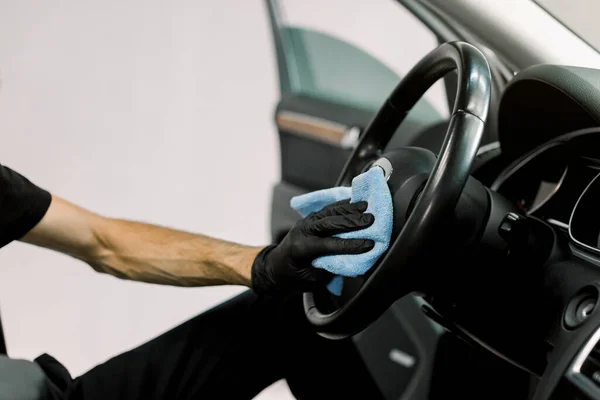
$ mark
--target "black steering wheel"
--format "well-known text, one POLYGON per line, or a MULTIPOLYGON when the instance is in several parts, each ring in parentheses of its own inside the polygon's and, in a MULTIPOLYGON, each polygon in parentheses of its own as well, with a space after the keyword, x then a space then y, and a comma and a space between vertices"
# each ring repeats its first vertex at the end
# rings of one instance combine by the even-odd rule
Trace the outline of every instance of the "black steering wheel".
POLYGON ((316 293, 304 293, 304 307, 307 318, 320 335, 334 339, 340 339, 360 332, 381 315, 393 302, 409 293, 423 289, 425 275, 431 272, 426 256, 435 250, 445 226, 452 217, 469 178, 471 167, 479 147, 488 113, 491 91, 490 69, 484 55, 472 45, 462 42, 451 42, 443 44, 424 57, 406 76, 393 91, 364 132, 359 143, 346 164, 337 185, 349 186, 353 178, 375 162, 385 170, 394 204, 394 217, 393 232, 389 250, 361 281, 359 287, 350 284, 343 287, 354 288, 349 296, 346 292, 347 301, 331 310, 316 293), (413 106, 435 82, 453 70, 458 72, 456 100, 445 139, 438 156, 426 149, 411 147, 396 149, 384 153, 387 144, 413 106))

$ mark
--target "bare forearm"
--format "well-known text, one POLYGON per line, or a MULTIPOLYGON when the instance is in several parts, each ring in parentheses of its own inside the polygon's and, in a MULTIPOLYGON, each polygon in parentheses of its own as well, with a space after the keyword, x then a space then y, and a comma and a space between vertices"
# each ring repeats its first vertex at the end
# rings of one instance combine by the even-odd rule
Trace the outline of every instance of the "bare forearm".
POLYGON ((232 284, 250 286, 250 271, 252 263, 260 249, 241 245, 194 234, 137 222, 109 219, 102 219, 96 228, 96 235, 103 251, 86 261, 98 271, 108 273, 122 278, 153 283, 181 286, 198 286, 232 284))
POLYGON ((229 284, 249 286, 251 265, 260 248, 246 246, 163 227, 137 222, 106 218, 97 215, 59 198, 54 197, 50 208, 42 221, 22 240, 67 254, 84 261, 100 272, 107 273, 120 278, 160 284, 180 286, 196 286, 229 284))

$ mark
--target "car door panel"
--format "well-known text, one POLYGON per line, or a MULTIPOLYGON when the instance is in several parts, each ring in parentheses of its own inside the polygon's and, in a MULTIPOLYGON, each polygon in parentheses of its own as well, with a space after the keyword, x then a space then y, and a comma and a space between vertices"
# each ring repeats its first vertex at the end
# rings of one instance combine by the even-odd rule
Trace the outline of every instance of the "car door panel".
POLYGON ((353 131, 362 130, 370 120, 372 113, 362 110, 300 95, 289 95, 282 98, 277 108, 275 120, 279 135, 281 160, 281 180, 304 188, 308 191, 330 187, 334 185, 352 149, 352 144, 356 139, 351 137, 353 131))
MULTIPOLYGON (((277 107, 275 119, 280 141, 282 180, 312 190, 330 187, 334 185, 359 136, 374 116, 375 111, 335 103, 302 95, 283 95, 277 107)), ((416 106, 409 114, 390 142, 390 148, 414 144, 423 145, 420 141, 424 132, 440 124, 447 125, 447 121, 439 119, 425 120, 418 114, 424 111, 416 106)), ((443 137, 444 132, 438 133, 434 130, 436 137, 432 142, 437 144, 443 137)))

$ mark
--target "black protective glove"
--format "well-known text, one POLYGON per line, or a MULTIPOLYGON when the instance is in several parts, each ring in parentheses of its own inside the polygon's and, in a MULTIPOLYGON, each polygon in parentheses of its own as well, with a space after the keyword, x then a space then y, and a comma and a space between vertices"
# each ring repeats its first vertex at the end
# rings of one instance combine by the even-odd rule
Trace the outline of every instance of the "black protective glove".
POLYGON ((278 245, 272 245, 265 248, 257 255, 252 267, 252 288, 259 295, 266 294, 268 295, 309 291, 319 284, 326 284, 333 278, 332 274, 324 270, 312 267, 312 261, 321 256, 343 254, 360 254, 373 249, 374 241, 365 239, 343 239, 331 236, 338 234, 367 228, 374 223, 374 215, 364 212, 367 207, 367 202, 350 203, 348 199, 328 206, 316 213, 312 213, 295 225, 278 245))

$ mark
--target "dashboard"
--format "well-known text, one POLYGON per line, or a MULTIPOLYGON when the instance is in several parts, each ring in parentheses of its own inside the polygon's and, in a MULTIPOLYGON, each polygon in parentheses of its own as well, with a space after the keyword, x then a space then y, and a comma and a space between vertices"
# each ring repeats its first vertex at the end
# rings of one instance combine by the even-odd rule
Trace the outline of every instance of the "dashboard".
POLYGON ((600 128, 589 128, 575 131, 552 139, 525 154, 505 168, 491 185, 491 189, 498 192, 517 205, 523 213, 543 220, 556 227, 569 236, 572 242, 585 249, 600 254, 600 128))
MULTIPOLYGON (((495 352, 515 360, 522 359, 541 375, 541 379, 535 381, 535 399, 569 399, 582 398, 578 379, 592 387, 596 398, 600 399, 600 362, 595 344, 600 337, 600 206, 600 70, 582 67, 541 64, 520 71, 504 88, 497 110, 497 121, 492 127, 496 149, 480 147, 473 174, 475 178, 510 201, 524 213, 532 217, 523 229, 529 236, 497 260, 492 255, 485 260, 485 268, 480 269, 480 262, 468 271, 469 277, 478 276, 486 280, 473 284, 466 281, 456 291, 457 295, 447 313, 455 328, 495 352)), ((509 223, 507 229, 518 226, 509 223)))
POLYGON ((488 186, 512 201, 523 213, 541 219, 554 226, 568 238, 571 244, 588 253, 600 254, 600 75, 597 69, 547 64, 540 64, 523 70, 513 78, 502 94, 499 106, 497 132, 502 154, 509 163, 499 174, 493 174, 487 182, 488 186))

